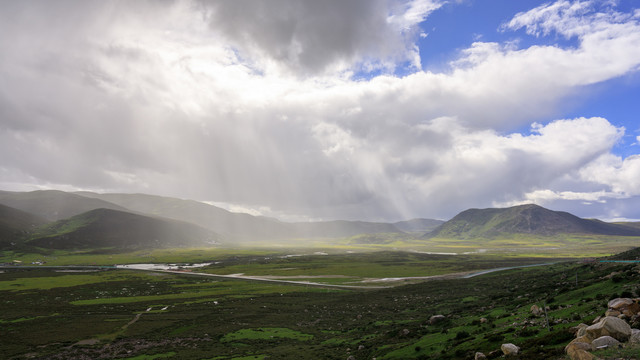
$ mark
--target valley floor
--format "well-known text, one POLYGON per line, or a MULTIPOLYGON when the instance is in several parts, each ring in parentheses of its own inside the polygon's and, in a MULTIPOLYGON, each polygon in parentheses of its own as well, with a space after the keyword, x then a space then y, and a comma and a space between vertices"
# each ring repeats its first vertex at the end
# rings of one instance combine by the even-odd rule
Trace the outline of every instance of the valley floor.
MULTIPOLYGON (((128 359, 345 359, 352 356, 356 359, 404 359, 408 358, 445 359, 473 358, 474 351, 490 352, 499 348, 501 343, 510 342, 522 347, 521 359, 564 358, 563 348, 574 336, 567 330, 581 322, 588 323, 602 313, 608 299, 624 295, 640 296, 638 264, 570 261, 547 266, 512 269, 466 279, 442 277, 436 280, 381 289, 347 289, 205 277, 155 271, 143 272, 124 269, 89 272, 71 272, 42 268, 3 269, 0 275, 0 302, 3 306, 0 337, 0 351, 6 358, 65 359, 123 358, 128 359), (544 319, 532 315, 528 308, 548 304, 551 328, 546 327, 544 319), (444 315, 441 322, 429 322, 433 315, 444 315)), ((385 267, 393 274, 417 274, 429 267, 444 271, 465 265, 458 256, 455 261, 445 255, 390 253, 352 254, 351 258, 326 256, 281 258, 267 264, 249 263, 253 257, 236 256, 197 271, 234 274, 241 267, 247 273, 292 272, 291 277, 306 271, 311 276, 329 276, 312 279, 343 283, 344 278, 331 273, 342 263, 370 263, 368 274, 358 266, 344 266, 345 276, 363 277, 381 273, 385 267)), ((496 259, 468 258, 467 271, 491 267, 513 266, 514 259, 496 259)))

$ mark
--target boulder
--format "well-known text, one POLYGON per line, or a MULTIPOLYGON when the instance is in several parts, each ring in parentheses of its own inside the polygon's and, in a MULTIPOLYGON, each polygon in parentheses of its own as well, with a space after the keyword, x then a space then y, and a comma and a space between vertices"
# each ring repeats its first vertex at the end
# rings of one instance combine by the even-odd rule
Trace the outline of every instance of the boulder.
POLYGON ((577 338, 571 341, 564 349, 568 356, 573 360, 590 360, 595 358, 588 352, 592 349, 591 344, 592 339, 585 335, 577 338))
POLYGON ((571 342, 581 342, 589 344, 592 342, 593 338, 592 338, 587 334, 584 335, 579 337, 578 337, 571 342))
POLYGON ((511 343, 506 343, 501 345, 501 349, 504 355, 508 355, 506 356, 513 355, 517 355, 520 349, 519 347, 511 343))
POLYGON ((594 355, 585 350, 579 349, 578 349, 568 354, 571 360, 592 360, 597 359, 594 355))
POLYGON ((540 316, 544 314, 544 313, 543 309, 538 306, 534 304, 534 305, 531 306, 530 310, 532 314, 532 315, 536 316, 540 316))
POLYGON ((588 326, 587 324, 581 323, 575 327, 576 329, 576 333, 575 331, 576 337, 580 337, 585 335, 586 333, 586 329, 588 326))
POLYGON ((609 309, 618 310, 634 303, 633 299, 627 298, 615 298, 617 299, 610 300, 608 303, 608 307, 609 309))
POLYGON ((638 329, 631 329, 631 335, 629 339, 629 344, 640 344, 640 330, 638 329))
POLYGON ((624 342, 630 337, 631 333, 631 328, 625 321, 620 319, 616 317, 607 316, 601 320, 596 324, 590 326, 586 328, 586 336, 594 339, 598 338, 602 336, 610 336, 614 338, 619 341, 624 342))
POLYGON ((635 315, 640 314, 640 305, 636 302, 625 307, 620 310, 623 314, 629 317, 631 317, 635 315))
POLYGON ((432 315, 429 320, 429 324, 433 325, 444 321, 447 318, 443 315, 432 315))
POLYGON ((617 311, 619 313, 611 316, 618 316, 618 314, 625 314, 627 317, 631 317, 640 313, 640 305, 636 299, 624 298, 617 298, 612 300, 608 302, 609 311, 607 312, 613 311, 617 311))
POLYGON ((609 309, 605 312, 605 316, 612 316, 617 317, 621 314, 620 311, 616 310, 609 309))
POLYGON ((589 342, 585 342, 590 340, 584 336, 583 339, 579 338, 574 340, 568 345, 565 347, 565 351, 571 360, 591 360, 596 358, 589 352, 591 350, 591 346, 589 342), (584 341, 577 341, 579 340, 584 340, 584 341))
POLYGON ((593 350, 606 348, 609 347, 615 347, 621 345, 621 343, 617 340, 610 336, 604 336, 597 338, 592 341, 591 346, 593 350))
POLYGON ((592 348, 591 344, 585 342, 575 341, 570 342, 565 348, 565 352, 568 354, 576 350, 581 350, 590 351, 592 348))
POLYGON ((488 358, 483 354, 485 353, 480 352, 476 352, 474 358, 474 360, 485 360, 488 358))

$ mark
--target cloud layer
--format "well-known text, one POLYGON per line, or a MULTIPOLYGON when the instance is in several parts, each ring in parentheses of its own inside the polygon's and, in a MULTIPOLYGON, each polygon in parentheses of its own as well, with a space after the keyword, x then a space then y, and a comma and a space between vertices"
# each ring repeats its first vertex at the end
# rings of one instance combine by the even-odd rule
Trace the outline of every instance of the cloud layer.
POLYGON ((278 0, 265 3, 248 0, 235 1, 201 2, 202 6, 207 10, 207 20, 215 33, 220 35, 233 47, 251 59, 253 65, 262 70, 272 71, 285 69, 300 74, 315 74, 324 72, 349 71, 354 63, 364 66, 370 70, 380 67, 393 68, 397 62, 414 61, 416 56, 413 44, 417 29, 416 25, 424 20, 428 14, 442 6, 443 0, 416 0, 405 3, 390 4, 383 0, 357 0, 346 2, 338 0, 319 1, 278 0))
POLYGON ((446 218, 467 207, 484 207, 530 201, 561 206, 585 216, 640 218, 628 205, 639 197, 640 159, 636 156, 622 158, 611 153, 627 130, 606 118, 555 119, 566 99, 586 86, 636 72, 640 64, 640 19, 637 11, 629 15, 596 1, 556 1, 506 19, 501 32, 523 31, 530 36, 559 36, 576 39, 578 46, 538 45, 521 48, 513 43, 476 42, 464 49, 446 72, 421 71, 417 41, 422 23, 443 6, 443 1, 278 1, 267 4, 243 1, 180 1, 124 3, 115 1, 7 2, 0 4, 0 127, 0 182, 7 188, 55 187, 59 188, 158 193, 258 209, 266 214, 295 215, 300 218, 401 219, 419 216, 446 218), (404 78, 393 75, 397 66, 413 70, 404 78))

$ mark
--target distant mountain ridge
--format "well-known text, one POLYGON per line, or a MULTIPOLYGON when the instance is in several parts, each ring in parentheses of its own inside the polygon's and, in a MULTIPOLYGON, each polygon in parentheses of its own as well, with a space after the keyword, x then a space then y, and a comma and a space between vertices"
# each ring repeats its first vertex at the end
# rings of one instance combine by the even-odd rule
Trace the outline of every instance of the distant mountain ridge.
POLYGON ((599 220, 583 219, 569 213, 560 211, 553 211, 534 204, 529 204, 505 208, 471 209, 463 211, 431 232, 425 234, 425 238, 454 238, 458 239, 491 238, 501 236, 517 234, 528 234, 542 236, 551 236, 561 234, 592 234, 618 236, 640 236, 640 229, 618 224, 606 223, 599 220))
POLYGON ((195 247, 210 246, 218 243, 220 236, 208 230, 193 224, 171 220, 156 218, 110 209, 95 209, 67 219, 57 221, 40 228, 26 243, 32 246, 56 249, 111 248, 126 249, 161 248, 191 246, 195 247))
MULTIPOLYGON (((70 193, 54 190, 41 190, 29 192, 16 192, 0 191, 0 203, 35 216, 43 218, 45 222, 58 221, 67 229, 95 215, 95 210, 108 209, 140 216, 132 218, 147 224, 146 216, 161 220, 173 220, 191 224, 215 233, 218 239, 230 244, 237 241, 274 240, 299 240, 311 238, 346 238, 363 234, 405 234, 405 232, 429 231, 437 220, 423 219, 414 219, 409 221, 393 223, 336 220, 332 221, 288 223, 271 218, 231 212, 202 202, 145 194, 101 194, 89 192, 70 193)), ((116 213, 103 213, 103 218, 89 228, 79 227, 65 233, 62 243, 53 242, 53 238, 59 235, 55 231, 48 233, 39 240, 33 238, 29 243, 33 245, 37 244, 48 247, 74 243, 82 248, 86 243, 74 238, 77 234, 94 231, 99 223, 107 222, 116 213)), ((111 237, 118 246, 125 245, 120 239, 127 234, 115 228, 101 227, 104 233, 102 240, 95 240, 100 246, 106 244, 105 239, 111 237)), ((140 231, 134 220, 121 222, 131 228, 131 234, 140 231)), ((124 218, 121 213, 118 218, 124 218)), ((177 247, 182 245, 174 243, 177 247)), ((189 239, 184 240, 189 243, 189 239)))
POLYGON ((10 244, 19 243, 42 247, 64 248, 125 247, 138 248, 153 247, 205 246, 222 242, 226 243, 281 240, 300 241, 307 239, 346 239, 358 243, 386 243, 407 237, 414 238, 416 233, 424 233, 423 238, 446 238, 467 239, 500 237, 524 234, 539 236, 551 236, 559 234, 588 234, 626 236, 640 236, 639 223, 608 223, 591 219, 582 219, 569 213, 549 210, 536 205, 525 205, 502 209, 493 208, 465 210, 446 222, 430 219, 415 219, 393 223, 337 220, 333 221, 288 223, 271 218, 231 212, 202 202, 145 194, 100 194, 88 192, 69 193, 52 190, 17 192, 0 191, 0 245, 5 248, 10 244))
POLYGON ((393 223, 394 226, 400 230, 406 232, 420 232, 431 231, 444 223, 446 221, 431 219, 418 218, 405 221, 401 221, 393 223))
POLYGON ((405 222, 391 223, 337 220, 332 221, 286 223, 273 218, 231 212, 202 202, 145 194, 102 194, 87 192, 79 192, 75 194, 107 201, 132 211, 164 217, 193 223, 231 238, 250 239, 286 239, 309 238, 333 238, 348 237, 360 234, 391 233, 404 233, 399 227, 413 227, 419 229, 414 231, 427 231, 433 227, 431 222, 439 220, 421 219, 416 219, 405 222))
POLYGON ((112 203, 132 211, 192 223, 216 232, 227 237, 238 237, 245 238, 255 236, 277 237, 282 236, 287 232, 286 226, 278 220, 264 217, 258 217, 241 213, 233 213, 224 209, 198 201, 144 194, 100 194, 88 192, 80 192, 76 194, 89 198, 98 199, 112 203))
POLYGON ((92 210, 103 208, 124 211, 128 210, 123 207, 103 200, 90 198, 76 194, 55 190, 39 190, 30 192, 18 192, 0 191, 0 203, 40 217, 49 221, 55 221, 67 218, 92 210))

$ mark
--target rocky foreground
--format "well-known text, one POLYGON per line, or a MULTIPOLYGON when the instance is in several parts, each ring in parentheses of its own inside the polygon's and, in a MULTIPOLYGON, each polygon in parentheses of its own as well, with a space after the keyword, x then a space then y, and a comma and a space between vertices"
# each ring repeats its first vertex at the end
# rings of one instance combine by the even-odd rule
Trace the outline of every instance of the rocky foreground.
MULTIPOLYGON (((603 315, 594 319, 591 325, 582 323, 572 328, 576 337, 565 348, 565 352, 571 360, 593 360, 602 359, 597 355, 606 349, 637 348, 637 357, 623 359, 640 359, 640 310, 640 298, 617 298, 608 301, 608 309, 603 315)), ((499 349, 486 354, 476 351, 475 360, 491 359, 499 357, 517 357, 520 352, 520 347, 511 343, 503 343, 499 349)), ((535 316, 545 317, 545 310, 533 304, 530 312, 535 316)))
POLYGON ((632 346, 640 344, 640 330, 636 328, 632 328, 631 325, 638 327, 640 324, 640 298, 633 299, 629 298, 616 298, 608 302, 608 309, 603 316, 595 319, 592 325, 581 324, 576 327, 576 338, 569 343, 565 348, 566 352, 572 360, 583 360, 598 359, 597 355, 599 350, 615 347, 621 347, 632 346))

